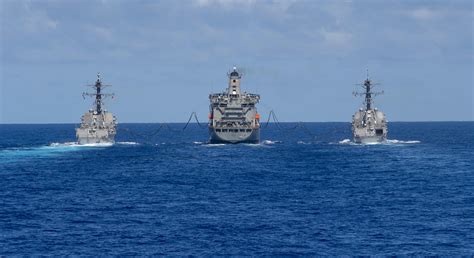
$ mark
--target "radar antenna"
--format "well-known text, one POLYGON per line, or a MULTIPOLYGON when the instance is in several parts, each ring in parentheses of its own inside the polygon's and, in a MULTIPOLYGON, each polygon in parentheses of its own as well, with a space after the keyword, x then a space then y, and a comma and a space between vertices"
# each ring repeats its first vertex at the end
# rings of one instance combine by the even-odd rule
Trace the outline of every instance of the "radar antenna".
POLYGON ((229 80, 229 82, 227 90, 227 94, 232 98, 234 98, 240 96, 241 92, 240 85, 240 81, 242 77, 242 75, 240 71, 238 70, 236 66, 234 66, 232 70, 232 71, 227 73, 229 80))
POLYGON ((363 84, 355 84, 360 86, 365 90, 362 92, 358 92, 354 91, 353 94, 355 96, 364 96, 365 98, 364 104, 366 108, 366 111, 372 109, 373 103, 373 97, 380 95, 384 93, 384 91, 377 92, 373 92, 372 90, 375 85, 381 85, 378 83, 372 83, 372 82, 369 78, 369 73, 367 68, 367 78, 364 82, 363 84))
POLYGON ((103 84, 100 77, 100 73, 97 74, 97 79, 94 85, 86 85, 95 88, 95 93, 89 93, 85 92, 81 95, 85 98, 85 96, 91 97, 95 97, 94 105, 95 107, 95 111, 97 114, 101 114, 103 109, 102 107, 103 105, 103 99, 107 97, 112 97, 112 98, 116 95, 112 93, 102 93, 103 88, 111 86, 112 85, 107 85, 103 84))

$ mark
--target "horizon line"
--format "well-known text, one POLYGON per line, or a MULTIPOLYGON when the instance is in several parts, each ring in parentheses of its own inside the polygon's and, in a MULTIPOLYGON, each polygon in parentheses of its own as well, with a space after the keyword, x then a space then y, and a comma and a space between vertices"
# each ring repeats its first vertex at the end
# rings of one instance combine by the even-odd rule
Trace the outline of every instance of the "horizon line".
MULTIPOLYGON (((430 123, 463 122, 474 122, 474 120, 430 120, 432 121, 426 120, 419 121, 388 121, 388 123, 427 123, 432 122, 430 123)), ((80 124, 80 122, 57 122, 35 123, 25 123, 21 122, 13 123, 4 123, 0 122, 0 125, 50 125, 73 124, 80 124)), ((277 123, 351 123, 351 121, 281 121, 277 123)), ((186 122, 120 122, 116 125, 125 124, 186 124, 186 122)), ((199 124, 196 122, 189 122, 189 124, 199 124)), ((275 124, 278 122, 269 122, 269 124, 275 124)), ((259 124, 267 124, 265 122, 259 124)), ((208 124, 207 121, 205 124, 208 124)))

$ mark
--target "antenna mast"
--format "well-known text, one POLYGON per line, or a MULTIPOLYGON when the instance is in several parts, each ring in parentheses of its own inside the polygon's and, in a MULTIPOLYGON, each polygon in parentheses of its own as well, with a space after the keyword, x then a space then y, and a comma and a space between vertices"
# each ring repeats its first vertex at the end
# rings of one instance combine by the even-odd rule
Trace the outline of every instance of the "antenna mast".
POLYGON ((87 85, 95 88, 95 93, 89 93, 83 92, 83 97, 87 96, 91 97, 95 97, 94 106, 95 104, 95 110, 97 114, 101 114, 103 109, 102 106, 103 104, 102 99, 108 97, 114 97, 114 96, 113 92, 112 94, 102 93, 102 89, 112 85, 106 85, 102 84, 102 82, 100 78, 100 73, 97 74, 97 79, 94 85, 87 85))
POLYGON ((369 73, 367 68, 367 78, 364 82, 363 84, 360 84, 365 91, 361 92, 353 92, 354 97, 355 96, 364 96, 365 98, 364 104, 366 108, 366 112, 367 111, 372 109, 373 101, 373 97, 384 93, 383 91, 379 92, 373 92, 372 89, 375 85, 378 85, 378 83, 372 83, 372 82, 369 78, 369 73))

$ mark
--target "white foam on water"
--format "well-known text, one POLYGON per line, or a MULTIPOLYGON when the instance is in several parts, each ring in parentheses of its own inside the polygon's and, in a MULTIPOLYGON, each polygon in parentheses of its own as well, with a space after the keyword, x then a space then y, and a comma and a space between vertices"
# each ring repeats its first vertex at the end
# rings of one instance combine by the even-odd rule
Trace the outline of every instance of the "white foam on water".
POLYGON ((297 144, 304 145, 310 145, 313 143, 309 142, 301 141, 297 141, 297 144))
POLYGON ((421 143, 421 141, 415 140, 410 140, 406 141, 400 140, 393 139, 395 140, 386 140, 386 143, 391 144, 416 144, 421 143))
POLYGON ((337 143, 342 144, 353 144, 353 141, 352 143, 350 139, 344 139, 342 140, 337 143))
POLYGON ((46 147, 66 147, 70 146, 72 147, 80 145, 76 142, 69 142, 59 143, 55 142, 50 144, 47 146, 43 146, 46 147))
POLYGON ((88 144, 81 145, 76 142, 65 142, 61 143, 55 142, 48 145, 40 146, 23 147, 9 148, 0 150, 0 160, 2 159, 7 162, 15 161, 27 158, 44 157, 52 157, 60 155, 63 153, 73 151, 77 151, 85 148, 108 147, 112 146, 114 144, 110 143, 88 144))
MULTIPOLYGON (((349 139, 345 139, 338 142, 339 144, 350 145, 391 145, 410 144, 414 144, 421 143, 420 141, 416 140, 410 140, 406 141, 393 139, 394 140, 391 140, 389 139, 383 142, 379 142, 363 143, 357 143, 353 142, 349 139)), ((332 144, 334 143, 329 143, 332 144)))
POLYGON ((276 141, 268 140, 264 140, 262 143, 262 144, 269 145, 278 144, 283 142, 281 141, 276 141))
POLYGON ((365 143, 360 143, 360 145, 381 145, 386 143, 383 142, 369 142, 365 143))
POLYGON ((84 144, 80 144, 76 142, 67 142, 63 143, 52 143, 49 145, 43 147, 50 148, 66 148, 86 147, 108 147, 113 146, 113 143, 96 143, 84 144))
POLYGON ((205 144, 203 142, 195 141, 194 140, 193 144, 200 145, 205 144))
POLYGON ((244 143, 243 145, 250 147, 258 148, 259 147, 267 147, 265 148, 271 147, 266 144, 260 143, 244 143))
POLYGON ((135 142, 116 142, 116 144, 123 145, 139 145, 139 143, 135 142))
POLYGON ((220 144, 202 144, 202 146, 211 147, 220 147, 228 145, 226 144, 222 144, 224 143, 220 144))

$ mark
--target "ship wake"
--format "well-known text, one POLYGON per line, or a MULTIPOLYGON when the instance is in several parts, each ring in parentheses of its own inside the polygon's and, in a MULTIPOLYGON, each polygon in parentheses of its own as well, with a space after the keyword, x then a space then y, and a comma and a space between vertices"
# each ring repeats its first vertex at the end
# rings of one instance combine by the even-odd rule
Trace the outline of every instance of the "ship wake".
POLYGON ((386 143, 391 144, 416 144, 421 143, 421 141, 415 140, 406 140, 408 141, 399 140, 393 139, 395 140, 387 140, 386 143))
MULTIPOLYGON (((406 140, 388 139, 384 142, 364 143, 356 143, 354 142, 349 139, 346 139, 339 141, 338 144, 345 145, 397 145, 416 144, 421 143, 421 141, 415 140, 406 140)), ((333 144, 335 143, 330 143, 333 144)))
POLYGON ((242 146, 257 147, 261 147, 278 144, 282 143, 282 141, 277 141, 279 140, 274 141, 270 140, 265 140, 259 143, 241 143, 237 144, 227 143, 213 143, 199 142, 197 141, 193 142, 193 144, 198 145, 209 147, 213 147, 232 146, 242 146))
POLYGON ((109 147, 115 145, 112 143, 96 143, 84 144, 80 144, 76 142, 66 142, 62 143, 52 143, 49 145, 44 147, 49 148, 74 148, 93 147, 109 147))
POLYGON ((276 141, 270 140, 265 140, 261 143, 264 145, 271 145, 278 144, 282 143, 282 141, 274 140, 276 141))
POLYGON ((114 144, 121 145, 138 145, 141 143, 135 142, 130 142, 126 141, 128 142, 117 142, 114 144))
POLYGON ((97 147, 108 147, 113 145, 111 144, 94 144, 80 145, 76 142, 72 142, 56 143, 56 142, 48 145, 40 146, 16 147, 8 148, 0 150, 0 159, 1 163, 7 162, 14 162, 31 158, 43 158, 60 156, 62 154, 66 152, 75 151, 86 148, 97 147))

